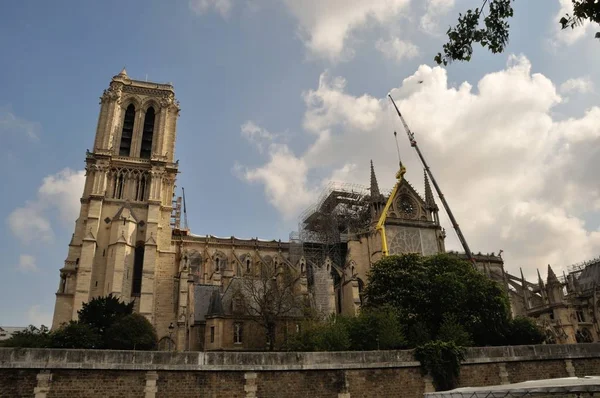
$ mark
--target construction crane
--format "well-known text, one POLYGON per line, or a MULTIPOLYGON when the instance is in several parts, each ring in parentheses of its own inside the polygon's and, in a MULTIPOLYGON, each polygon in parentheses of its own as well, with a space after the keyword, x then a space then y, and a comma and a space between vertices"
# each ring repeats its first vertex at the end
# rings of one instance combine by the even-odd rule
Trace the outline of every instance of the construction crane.
POLYGON ((471 251, 453 214, 444 196, 420 150, 414 137, 414 133, 409 128, 399 109, 390 94, 388 95, 400 119, 407 134, 411 146, 414 147, 421 161, 426 172, 429 176, 440 199, 456 232, 460 242, 464 249, 468 259, 475 267, 476 263, 471 251))
POLYGON ((187 213, 185 197, 185 191, 183 187, 182 186, 183 205, 184 220, 184 224, 183 228, 184 230, 188 230, 189 228, 188 224, 187 213))
MULTIPOLYGON (((398 189, 401 183, 406 170, 400 159, 399 152, 398 149, 399 165, 399 169, 396 175, 397 181, 391 193, 388 198, 385 206, 382 212, 376 225, 376 230, 380 232, 381 237, 382 241, 382 256, 385 257, 389 255, 389 252, 387 244, 387 239, 385 229, 385 222, 387 217, 387 213, 394 199, 398 189)), ((393 135, 396 135, 395 131, 393 135)))

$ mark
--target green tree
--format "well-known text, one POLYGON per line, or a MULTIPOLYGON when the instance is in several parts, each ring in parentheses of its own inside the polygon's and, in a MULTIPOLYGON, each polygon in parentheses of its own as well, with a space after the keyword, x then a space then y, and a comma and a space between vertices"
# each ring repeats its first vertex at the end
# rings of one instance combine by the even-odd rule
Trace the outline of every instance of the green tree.
POLYGON ((51 348, 68 348, 91 349, 101 348, 102 344, 102 339, 96 330, 89 325, 74 321, 70 321, 69 323, 64 324, 58 329, 50 333, 51 348))
MULTIPOLYGON (((436 63, 446 65, 454 61, 470 61, 473 53, 473 44, 478 43, 483 47, 488 49, 493 53, 502 53, 508 43, 510 26, 508 21, 514 14, 511 0, 484 0, 481 8, 469 9, 463 14, 459 14, 457 26, 449 28, 447 32, 448 40, 443 46, 443 53, 438 53, 434 59, 436 63), (483 24, 479 21, 484 14, 483 24), (487 12, 484 11, 487 5, 487 12)), ((600 2, 596 0, 572 0, 574 11, 572 15, 567 14, 557 21, 563 29, 579 27, 584 21, 600 23, 600 2)), ((600 32, 596 32, 595 38, 600 38, 600 32)))
POLYGON ((342 321, 346 326, 350 337, 352 350, 380 350, 398 349, 404 347, 406 343, 403 332, 403 326, 397 313, 391 306, 384 306, 380 308, 368 308, 360 312, 358 316, 345 318, 342 321))
POLYGON ((134 302, 127 304, 122 302, 116 297, 111 294, 107 296, 94 298, 88 302, 83 304, 82 308, 78 311, 79 319, 79 323, 85 324, 96 330, 103 340, 103 344, 101 348, 105 348, 107 342, 106 337, 106 331, 116 322, 120 319, 128 315, 132 314, 134 302))
POLYGON ((394 308, 408 329, 409 344, 413 346, 423 343, 409 340, 415 335, 415 327, 432 337, 437 336, 444 321, 450 316, 470 335, 476 345, 496 345, 504 343, 509 319, 509 304, 507 295, 499 285, 476 270, 467 262, 455 256, 446 254, 424 257, 414 254, 397 256, 389 256, 374 264, 368 275, 369 280, 365 289, 367 308, 375 308, 390 304, 394 308))
POLYGON ((545 340, 545 336, 542 331, 531 318, 523 317, 516 317, 510 321, 507 339, 510 345, 521 345, 540 344, 545 340))
POLYGON ((415 359, 421 363, 421 369, 423 374, 428 374, 432 377, 434 386, 438 392, 455 388, 460 374, 460 365, 464 358, 464 349, 451 342, 445 342, 437 340, 416 348, 414 352, 415 359))
POLYGON ((311 320, 303 322, 300 332, 290 337, 286 345, 287 351, 343 351, 351 349, 351 342, 349 334, 346 328, 346 322, 341 318, 332 316, 325 321, 319 321, 311 320))
POLYGON ((43 325, 40 328, 30 325, 25 330, 15 333, 8 339, 0 343, 1 346, 8 347, 47 348, 51 346, 51 342, 49 329, 43 325))
POLYGON ((131 350, 151 350, 155 348, 157 343, 157 337, 155 329, 149 321, 143 316, 136 313, 124 316, 118 319, 109 327, 105 333, 104 339, 106 343, 106 348, 112 349, 131 350))

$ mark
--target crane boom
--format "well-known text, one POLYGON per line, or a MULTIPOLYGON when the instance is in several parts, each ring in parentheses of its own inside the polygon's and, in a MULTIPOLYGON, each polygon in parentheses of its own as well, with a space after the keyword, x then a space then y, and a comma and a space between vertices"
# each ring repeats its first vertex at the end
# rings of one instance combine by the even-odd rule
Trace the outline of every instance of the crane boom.
POLYGON ((385 222, 387 217, 387 213, 395 197, 397 191, 401 183, 406 170, 401 161, 399 170, 396 175, 397 181, 393 189, 386 202, 386 204, 382 212, 376 225, 376 230, 380 231, 382 242, 382 256, 385 257, 389 255, 389 250, 388 250, 386 233, 385 228, 385 222))
POLYGON ((411 146, 414 147, 422 163, 424 168, 429 176, 440 199, 456 232, 460 242, 470 262, 475 266, 475 260, 470 249, 454 216, 446 200, 425 159, 418 146, 413 133, 408 126, 399 109, 390 94, 388 95, 401 121, 409 139, 411 146))

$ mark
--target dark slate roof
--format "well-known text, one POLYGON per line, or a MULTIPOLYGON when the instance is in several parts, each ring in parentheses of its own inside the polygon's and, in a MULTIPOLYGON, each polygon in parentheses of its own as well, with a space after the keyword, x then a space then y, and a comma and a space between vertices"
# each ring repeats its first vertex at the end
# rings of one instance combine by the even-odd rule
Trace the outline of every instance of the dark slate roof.
POLYGON ((214 290, 211 296, 207 314, 205 315, 210 316, 215 316, 224 315, 223 306, 220 293, 219 290, 214 290))
POLYGON ((220 287, 213 285, 206 285, 198 284, 194 286, 195 305, 194 312, 194 321, 199 322, 205 321, 211 303, 211 299, 213 292, 217 292, 219 294, 220 287))

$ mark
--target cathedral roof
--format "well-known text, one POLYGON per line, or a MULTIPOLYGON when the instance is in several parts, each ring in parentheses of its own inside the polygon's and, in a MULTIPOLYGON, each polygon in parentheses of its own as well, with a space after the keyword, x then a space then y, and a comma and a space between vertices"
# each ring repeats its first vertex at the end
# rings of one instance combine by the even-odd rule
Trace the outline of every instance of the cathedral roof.
POLYGON ((205 321, 206 317, 208 314, 212 296, 214 291, 219 291, 219 286, 211 285, 202 285, 198 284, 194 286, 194 319, 196 322, 201 321, 205 321))

